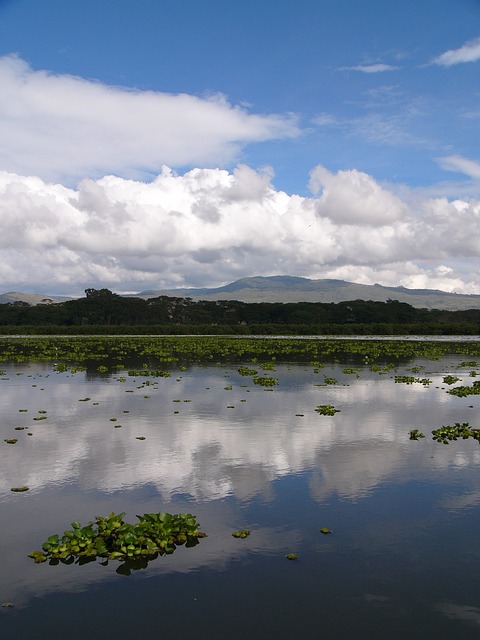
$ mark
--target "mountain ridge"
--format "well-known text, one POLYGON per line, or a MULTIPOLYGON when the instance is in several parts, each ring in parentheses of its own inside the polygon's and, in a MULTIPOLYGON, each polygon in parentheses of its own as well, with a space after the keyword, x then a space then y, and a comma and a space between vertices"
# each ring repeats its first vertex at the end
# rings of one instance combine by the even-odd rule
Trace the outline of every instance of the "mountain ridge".
POLYGON ((383 302, 393 299, 407 303, 416 308, 455 310, 462 310, 480 307, 480 295, 451 293, 433 289, 409 289, 403 286, 391 287, 378 284, 370 285, 359 284, 337 279, 322 279, 316 280, 294 276, 256 276, 242 278, 221 287, 213 288, 195 288, 148 290, 133 295, 146 299, 163 295, 175 297, 188 297, 195 301, 202 300, 237 300, 248 303, 275 302, 291 303, 300 302, 313 302, 336 303, 359 299, 383 302))
MULTIPOLYGON (((236 300, 248 303, 285 303, 308 302, 338 303, 354 300, 370 300, 380 302, 395 300, 409 304, 416 308, 441 309, 452 311, 480 308, 480 294, 460 294, 431 289, 409 289, 403 286, 393 287, 378 284, 370 285, 359 284, 337 279, 310 279, 298 276, 276 275, 245 277, 234 281, 220 287, 210 288, 149 289, 133 294, 126 294, 121 297, 136 297, 146 299, 162 296, 177 297, 188 297, 195 301, 202 300, 236 300)), ((72 298, 15 292, 0 294, 0 304, 25 302, 30 305, 56 303, 70 300, 72 298)))

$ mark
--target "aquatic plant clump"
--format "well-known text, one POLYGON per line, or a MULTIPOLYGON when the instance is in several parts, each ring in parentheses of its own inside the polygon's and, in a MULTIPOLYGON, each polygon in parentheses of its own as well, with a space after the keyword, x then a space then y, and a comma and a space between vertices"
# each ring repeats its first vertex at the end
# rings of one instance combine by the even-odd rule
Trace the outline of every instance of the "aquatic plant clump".
POLYGON ((426 378, 416 378, 412 376, 396 375, 394 379, 396 384, 397 383, 412 384, 417 383, 425 385, 429 385, 432 381, 430 379, 426 378))
POLYGON ((315 411, 321 415, 331 416, 336 415, 334 414, 341 411, 337 409, 332 405, 318 405, 315 410, 315 411))
POLYGON ((253 378, 253 382, 255 385, 268 386, 266 387, 274 386, 278 384, 278 379, 273 377, 266 377, 254 376, 253 378))
POLYGON ((252 369, 244 366, 237 368, 238 373, 242 376, 250 376, 250 375, 254 376, 258 374, 258 372, 256 369, 252 369))
POLYGON ((65 531, 63 536, 56 534, 48 537, 42 546, 42 551, 35 551, 27 555, 40 564, 50 558, 50 564, 56 564, 60 561, 68 565, 76 560, 81 564, 94 560, 98 557, 108 560, 130 560, 142 558, 153 559, 159 555, 172 554, 178 545, 192 547, 198 544, 200 538, 206 537, 205 533, 199 531, 195 516, 188 514, 155 513, 138 516, 139 522, 134 525, 123 521, 124 513, 116 515, 112 512, 109 516, 96 516, 95 520, 82 527, 78 522, 71 522, 72 529, 65 531))
POLYGON ((475 381, 472 386, 463 386, 455 387, 447 391, 448 394, 453 395, 460 397, 465 397, 469 395, 480 395, 480 381, 475 381))
POLYGON ((243 539, 249 536, 251 532, 249 529, 245 529, 243 530, 239 530, 232 533, 232 535, 234 538, 238 538, 243 539))
POLYGON ((425 437, 425 435, 417 429, 411 429, 409 433, 409 439, 412 440, 418 440, 425 437))
POLYGON ((448 376, 443 377, 443 383, 449 385, 454 384, 460 380, 461 379, 456 376, 450 375, 446 375, 448 376))
POLYGON ((129 370, 128 373, 129 376, 134 377, 148 376, 153 377, 171 377, 171 372, 163 370, 129 370))
POLYGON ((471 428, 468 422, 464 423, 456 423, 453 425, 448 425, 432 431, 433 440, 445 444, 449 444, 449 442, 458 440, 459 439, 467 439, 471 437, 480 443, 480 429, 476 428, 471 428))

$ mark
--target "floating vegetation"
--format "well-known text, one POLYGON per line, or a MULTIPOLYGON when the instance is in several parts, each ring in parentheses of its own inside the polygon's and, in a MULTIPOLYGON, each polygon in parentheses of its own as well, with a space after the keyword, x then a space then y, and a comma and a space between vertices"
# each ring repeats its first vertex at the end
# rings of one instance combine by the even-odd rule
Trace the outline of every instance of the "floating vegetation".
POLYGON ((25 486, 21 486, 19 487, 15 487, 11 488, 11 491, 14 492, 25 492, 29 490, 29 487, 25 486))
POLYGON ((258 374, 257 370, 242 366, 237 369, 238 373, 242 376, 254 376, 258 374))
POLYGON ((205 533, 199 531, 199 526, 194 515, 188 514, 178 514, 160 513, 137 515, 139 522, 134 525, 123 521, 124 513, 116 515, 112 512, 109 516, 96 516, 95 520, 82 527, 78 522, 71 522, 72 529, 64 532, 63 536, 56 534, 48 537, 42 546, 42 551, 34 551, 28 554, 37 563, 45 562, 48 558, 51 564, 70 564, 74 562, 82 564, 101 558, 108 560, 131 560, 143 558, 149 560, 165 554, 172 554, 179 545, 190 547, 197 545, 200 538, 206 537, 205 533))
POLYGON ((392 370, 396 368, 396 367, 395 363, 391 362, 390 363, 383 365, 377 364, 375 363, 370 366, 370 370, 373 372, 377 372, 381 374, 385 374, 392 370))
POLYGON ((480 395, 480 381, 475 381, 472 386, 462 386, 456 387, 447 391, 448 394, 454 395, 460 397, 465 397, 471 395, 480 395))
POLYGON ((417 429, 413 429, 409 431, 409 439, 412 440, 418 440, 425 437, 425 435, 417 429))
POLYGON ((238 538, 243 539, 249 536, 251 532, 249 529, 242 529, 244 530, 239 530, 232 533, 232 535, 234 538, 238 538))
POLYGON ((132 377, 139 377, 143 376, 154 377, 171 377, 171 372, 162 370, 148 370, 129 370, 128 375, 132 377))
POLYGON ((315 410, 315 411, 321 415, 330 416, 336 415, 334 414, 341 411, 337 409, 332 405, 318 405, 315 410))
POLYGON ((8 444, 15 444, 19 441, 16 439, 4 439, 4 442, 8 444))
POLYGON ((33 420, 36 421, 46 420, 47 418, 47 416, 36 416, 38 417, 34 417, 33 420))
POLYGON ((254 376, 253 379, 253 383, 257 385, 266 386, 268 387, 277 385, 278 383, 278 379, 276 378, 270 377, 266 377, 254 376))
POLYGON ((330 534, 333 532, 328 528, 323 527, 323 528, 320 529, 320 532, 325 535, 330 534))
POLYGON ((330 377, 324 377, 324 384, 327 385, 334 385, 338 384, 338 380, 336 378, 330 377))
MULTIPOLYGON (((395 368, 396 364, 420 356, 435 360, 446 353, 462 354, 467 359, 459 366, 467 366, 471 369, 478 367, 477 362, 469 359, 480 357, 480 342, 444 342, 424 340, 382 340, 372 339, 340 340, 333 338, 266 338, 211 336, 36 336, 28 337, 0 336, 0 351, 3 360, 11 362, 40 361, 54 361, 56 371, 67 371, 69 366, 61 361, 67 361, 75 367, 96 360, 109 360, 109 370, 116 369, 129 359, 148 355, 149 360, 154 358, 164 363, 176 363, 184 366, 200 362, 229 362, 238 363, 239 358, 257 363, 260 358, 269 359, 261 368, 274 366, 274 360, 302 361, 312 363, 319 368, 326 359, 332 360, 346 354, 357 355, 370 364, 372 370, 381 372, 395 368)), ((148 365, 141 368, 148 371, 148 365)))
POLYGON ((233 389, 232 385, 227 385, 229 386, 225 386, 224 389, 224 390, 231 391, 233 389))
POLYGON ((425 385, 429 385, 432 381, 430 379, 426 378, 416 378, 412 376, 398 375, 394 376, 395 383, 399 383, 412 384, 417 383, 425 385))
POLYGON ((456 382, 460 381, 460 378, 456 376, 450 375, 446 375, 448 376, 443 377, 443 383, 449 385, 455 384, 456 382))
POLYGON ((136 438, 137 440, 141 440, 142 441, 146 439, 144 436, 137 436, 136 438))
POLYGON ((78 400, 81 402, 87 402, 91 400, 91 398, 87 397, 83 398, 78 400))
POLYGON ((433 438, 431 439, 444 444, 449 444, 451 441, 455 441, 459 439, 467 439, 471 437, 480 443, 480 429, 476 428, 471 428, 468 422, 464 423, 456 423, 452 426, 448 425, 432 431, 433 438))
POLYGON ((265 363, 262 363, 258 366, 263 370, 274 370, 275 368, 275 362, 263 362, 265 363))
POLYGON ((286 555, 286 558, 290 560, 296 560, 298 557, 299 556, 295 553, 290 553, 286 555))

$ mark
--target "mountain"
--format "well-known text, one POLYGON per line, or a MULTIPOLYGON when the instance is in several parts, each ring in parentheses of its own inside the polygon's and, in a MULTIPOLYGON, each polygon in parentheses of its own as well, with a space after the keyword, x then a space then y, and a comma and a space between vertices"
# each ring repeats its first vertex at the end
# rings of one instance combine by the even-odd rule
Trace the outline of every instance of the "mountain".
POLYGON ((39 304, 48 304, 65 301, 65 300, 69 299, 56 296, 49 296, 42 294, 33 294, 18 292, 10 292, 8 293, 0 294, 0 304, 5 304, 9 303, 22 302, 26 303, 32 306, 39 304))
POLYGON ((416 308, 455 310, 476 309, 480 308, 480 295, 465 295, 427 289, 408 289, 404 287, 386 287, 378 284, 372 285, 363 285, 335 279, 326 279, 314 280, 301 277, 283 276, 275 276, 265 277, 257 276, 242 278, 219 288, 192 288, 142 291, 134 296, 146 299, 160 296, 189 297, 195 300, 237 300, 245 302, 318 302, 335 303, 359 299, 385 302, 389 299, 407 303, 416 308))
MULTIPOLYGON (((335 279, 321 279, 317 280, 283 275, 266 277, 259 276, 243 278, 217 288, 191 288, 156 290, 146 290, 126 297, 137 297, 145 299, 162 296, 179 297, 188 297, 194 300, 236 300, 249 303, 272 302, 290 303, 301 302, 314 302, 335 303, 353 300, 368 300, 385 302, 389 299, 407 303, 416 308, 441 309, 452 311, 470 309, 480 309, 480 295, 466 295, 426 289, 408 289, 404 287, 386 287, 378 284, 372 285, 363 285, 335 279)), ((30 305, 55 303, 68 300, 71 298, 14 292, 0 294, 0 304, 16 302, 25 302, 30 305)))

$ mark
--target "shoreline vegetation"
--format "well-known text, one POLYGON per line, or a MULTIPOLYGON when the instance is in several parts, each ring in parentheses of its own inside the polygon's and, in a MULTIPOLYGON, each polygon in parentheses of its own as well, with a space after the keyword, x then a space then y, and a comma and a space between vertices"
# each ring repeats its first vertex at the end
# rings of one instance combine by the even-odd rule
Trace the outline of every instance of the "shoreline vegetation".
POLYGON ((206 301, 164 296, 147 299, 124 297, 105 289, 86 289, 84 298, 56 303, 46 303, 33 306, 23 302, 0 304, 0 335, 220 335, 245 336, 249 335, 286 336, 326 335, 331 336, 354 335, 396 336, 401 335, 457 335, 474 336, 480 334, 480 309, 451 311, 434 309, 420 309, 396 300, 382 302, 359 300, 336 303, 246 303, 232 300, 206 301))

